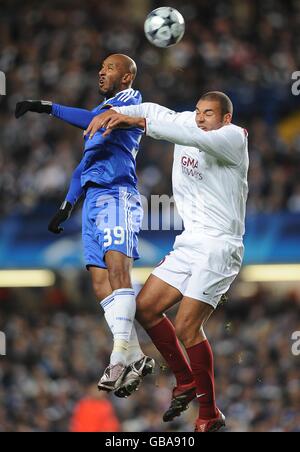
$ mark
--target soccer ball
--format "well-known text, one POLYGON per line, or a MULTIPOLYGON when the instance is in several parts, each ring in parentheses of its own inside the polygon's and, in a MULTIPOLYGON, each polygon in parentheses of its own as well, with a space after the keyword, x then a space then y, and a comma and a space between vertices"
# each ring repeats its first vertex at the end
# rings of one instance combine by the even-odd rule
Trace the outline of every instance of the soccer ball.
POLYGON ((176 9, 169 7, 160 7, 149 14, 144 24, 144 28, 147 39, 154 45, 158 47, 165 48, 175 45, 183 38, 185 30, 185 21, 182 15, 176 9))

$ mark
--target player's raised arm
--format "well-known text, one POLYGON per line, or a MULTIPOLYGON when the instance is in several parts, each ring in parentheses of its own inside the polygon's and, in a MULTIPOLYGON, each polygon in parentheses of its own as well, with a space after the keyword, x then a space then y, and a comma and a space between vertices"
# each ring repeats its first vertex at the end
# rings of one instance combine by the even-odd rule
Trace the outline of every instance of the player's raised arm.
POLYGON ((146 128, 146 119, 142 117, 135 117, 127 116, 122 114, 116 113, 117 114, 113 115, 107 123, 106 128, 102 136, 105 138, 109 136, 111 132, 115 129, 135 129, 137 128, 144 132, 146 128))
POLYGON ((153 103, 143 103, 139 105, 127 106, 115 108, 115 111, 124 115, 132 117, 146 117, 154 120, 171 121, 175 119, 176 115, 181 115, 166 107, 153 103))
POLYGON ((26 114, 27 112, 44 113, 51 115, 70 124, 83 130, 85 130, 92 120, 99 112, 82 109, 64 106, 47 101, 40 100, 36 101, 30 100, 27 100, 16 103, 15 116, 17 119, 26 114))
MULTIPOLYGON (((146 117, 155 120, 172 122, 180 120, 183 117, 184 113, 176 113, 176 112, 158 104, 152 103, 141 103, 143 104, 136 105, 117 107, 113 107, 108 111, 95 117, 92 121, 89 126, 85 132, 85 135, 89 135, 91 139, 95 133, 99 130, 103 128, 110 128, 113 120, 115 129, 117 125, 115 121, 114 122, 116 113, 124 115, 128 117, 137 118, 146 117)), ((135 125, 134 121, 132 121, 132 127, 136 126, 135 125)), ((128 123, 127 127, 131 126, 128 123)))
POLYGON ((34 101, 36 100, 23 100, 25 101, 21 101, 16 104, 15 112, 15 116, 17 119, 24 115, 29 111, 31 112, 42 113, 51 114, 52 110, 52 102, 48 101, 40 100, 34 101))
POLYGON ((62 120, 66 122, 83 130, 85 130, 88 125, 92 120, 99 112, 95 110, 91 111, 83 109, 76 108, 63 106, 58 104, 53 104, 51 114, 57 118, 62 120))
POLYGON ((166 140, 179 145, 199 148, 201 150, 230 165, 239 165, 243 159, 245 150, 245 143, 247 139, 246 135, 241 128, 233 125, 226 125, 217 130, 205 131, 199 128, 183 126, 176 124, 163 123, 156 121, 146 120, 146 134, 155 139, 162 140, 166 140))

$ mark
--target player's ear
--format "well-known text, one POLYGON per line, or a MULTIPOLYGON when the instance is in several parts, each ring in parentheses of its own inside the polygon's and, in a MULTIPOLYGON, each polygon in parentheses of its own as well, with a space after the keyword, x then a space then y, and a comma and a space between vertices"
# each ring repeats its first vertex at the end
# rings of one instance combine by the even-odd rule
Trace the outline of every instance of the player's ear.
POLYGON ((128 73, 124 75, 123 78, 122 82, 125 84, 127 84, 133 82, 133 75, 130 73, 128 73))
POLYGON ((232 115, 231 113, 227 113, 224 117, 224 124, 228 125, 229 124, 232 122, 232 115))

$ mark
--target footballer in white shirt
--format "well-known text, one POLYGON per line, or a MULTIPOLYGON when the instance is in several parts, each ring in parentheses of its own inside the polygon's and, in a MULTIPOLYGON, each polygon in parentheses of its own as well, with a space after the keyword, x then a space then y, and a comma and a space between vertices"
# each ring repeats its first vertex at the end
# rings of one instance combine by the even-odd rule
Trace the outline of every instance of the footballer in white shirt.
POLYGON ((232 124, 233 108, 231 100, 223 93, 215 91, 204 94, 197 104, 195 112, 178 113, 156 104, 147 103, 135 106, 117 108, 95 118, 87 130, 92 136, 98 128, 106 127, 108 135, 114 128, 133 127, 143 127, 147 135, 155 139, 166 140, 175 144, 173 171, 173 189, 176 205, 184 224, 184 232, 176 239, 173 250, 155 270, 146 283, 137 300, 137 318, 167 362, 176 377, 177 384, 173 391, 171 406, 164 415, 164 421, 170 421, 186 409, 193 398, 197 396, 199 403, 199 415, 196 421, 195 430, 201 432, 217 431, 225 425, 225 417, 217 407, 215 395, 213 353, 204 332, 204 326, 240 271, 244 254, 243 238, 245 231, 245 218, 248 189, 247 177, 249 164, 248 151, 248 135, 245 129, 232 124), (165 311, 180 302, 174 326, 165 315, 165 311), (184 355, 177 338, 181 341, 185 348, 189 361, 184 355))

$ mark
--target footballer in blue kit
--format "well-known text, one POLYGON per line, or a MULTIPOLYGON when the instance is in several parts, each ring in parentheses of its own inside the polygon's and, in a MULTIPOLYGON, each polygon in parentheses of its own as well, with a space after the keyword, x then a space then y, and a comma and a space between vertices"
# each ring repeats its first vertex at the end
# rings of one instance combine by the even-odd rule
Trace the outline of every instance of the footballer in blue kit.
MULTIPOLYGON (((121 130, 110 138, 103 138, 101 131, 96 133, 91 140, 88 136, 84 136, 84 154, 80 163, 74 172, 66 200, 73 207, 81 196, 85 195, 82 220, 82 230, 84 255, 87 268, 96 267, 106 269, 105 255, 110 250, 118 251, 131 258, 138 259, 138 235, 142 224, 143 212, 137 186, 136 167, 136 156, 138 152, 142 133, 140 129, 121 130)), ((52 115, 73 124, 85 129, 94 116, 114 106, 139 104, 142 100, 141 93, 132 89, 127 89, 101 104, 92 111, 92 115, 70 110, 65 107, 52 103, 52 115), (76 125, 73 119, 76 115, 76 125)))
MULTIPOLYGON (((138 236, 142 225, 143 211, 137 186, 136 167, 136 159, 143 130, 138 128, 130 128, 116 131, 108 136, 103 136, 104 129, 99 131, 92 137, 84 133, 84 153, 81 161, 73 173, 68 193, 64 202, 49 224, 49 231, 57 234, 63 231, 61 224, 69 218, 75 205, 80 198, 84 197, 82 220, 82 233, 85 262, 91 274, 94 291, 104 310, 105 317, 114 339, 114 345, 109 364, 98 384, 99 390, 112 391, 119 397, 128 396, 138 388, 137 382, 153 371, 154 361, 143 354, 139 344, 134 323, 136 304, 131 278, 131 272, 133 261, 139 258, 138 247, 138 236)), ((131 88, 137 72, 136 63, 127 56, 116 54, 105 59, 99 73, 99 92, 106 99, 92 111, 64 106, 47 101, 23 101, 17 103, 15 116, 18 118, 29 111, 51 115, 85 131, 93 118, 113 107, 126 106, 139 104, 143 101, 140 92, 131 88)))

